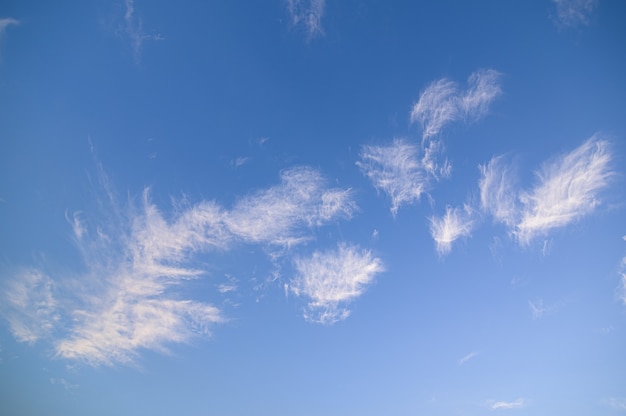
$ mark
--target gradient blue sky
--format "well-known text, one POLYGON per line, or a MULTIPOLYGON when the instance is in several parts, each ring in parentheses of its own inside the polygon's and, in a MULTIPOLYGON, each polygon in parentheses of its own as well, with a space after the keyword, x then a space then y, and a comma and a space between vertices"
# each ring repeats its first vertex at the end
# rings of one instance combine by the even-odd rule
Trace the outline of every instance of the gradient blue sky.
POLYGON ((0 413, 10 415, 557 415, 609 415, 626 413, 626 171, 626 3, 617 0, 449 1, 304 0, 177 2, 137 0, 52 1, 2 1, 0 20, 0 413))

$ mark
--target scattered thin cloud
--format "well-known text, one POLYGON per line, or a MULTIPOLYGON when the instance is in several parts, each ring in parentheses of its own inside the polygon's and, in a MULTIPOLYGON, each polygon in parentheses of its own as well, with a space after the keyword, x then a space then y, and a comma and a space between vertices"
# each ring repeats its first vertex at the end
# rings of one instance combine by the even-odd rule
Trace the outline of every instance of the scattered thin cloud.
POLYGON ((626 398, 612 397, 605 399, 604 402, 607 406, 615 410, 620 411, 626 411, 626 398))
POLYGON ((349 304, 364 293, 367 287, 371 285, 376 275, 384 270, 381 260, 372 256, 371 252, 351 245, 339 244, 338 249, 324 252, 316 251, 309 257, 299 257, 295 259, 296 277, 291 281, 290 288, 295 295, 308 298, 309 302, 303 314, 306 320, 323 324, 330 325, 347 318, 350 314, 349 304))
POLYGON ((476 357, 479 353, 478 351, 473 351, 458 360, 459 367, 463 365, 470 360, 476 357))
POLYGON ((590 17, 592 13, 598 4, 598 0, 552 0, 556 7, 556 21, 559 26, 564 27, 574 27, 582 25, 588 25, 590 17))
POLYGON ((51 384, 56 385, 61 385, 67 392, 72 393, 79 388, 79 385, 68 382, 66 379, 62 378, 50 378, 49 380, 51 384))
POLYGON ((159 41, 165 38, 159 34, 148 34, 144 32, 142 18, 137 16, 135 12, 135 7, 134 0, 125 0, 125 9, 123 26, 121 30, 121 33, 128 38, 131 47, 133 51, 133 56, 135 64, 139 64, 141 60, 142 50, 143 46, 146 41, 159 41))
POLYGON ((437 251, 440 256, 448 254, 451 250, 453 242, 462 237, 469 237, 475 222, 471 218, 471 209, 466 204, 463 209, 458 208, 446 207, 446 212, 444 216, 438 218, 434 216, 430 218, 430 229, 431 235, 435 242, 437 251))
POLYGON ((418 202, 422 194, 429 188, 429 178, 419 159, 419 147, 400 139, 395 139, 390 146, 363 146, 360 156, 361 160, 356 162, 362 173, 369 178, 376 189, 385 192, 391 199, 391 211, 394 216, 402 205, 418 202))
POLYGON ((32 344, 40 339, 50 337, 60 317, 57 311, 57 301, 54 295, 54 284, 51 278, 43 272, 35 269, 21 269, 16 272, 16 278, 5 282, 3 289, 2 304, 1 311, 8 323, 13 336, 20 342, 32 344))
POLYGON ((307 41, 324 34, 324 33, 321 21, 325 7, 325 0, 286 0, 287 5, 287 9, 291 23, 295 27, 301 27, 305 30, 307 41))
POLYGON ((526 400, 522 398, 512 401, 496 401, 492 400, 488 401, 488 406, 493 410, 505 410, 523 408, 526 404, 526 400))
POLYGON ((231 161, 231 166, 234 168, 238 168, 249 162, 252 159, 249 157, 245 157, 241 156, 236 158, 231 161))
POLYGON ((443 78, 432 83, 422 92, 418 101, 413 107, 410 114, 410 122, 419 122, 422 127, 422 136, 424 140, 437 136, 444 127, 454 121, 475 122, 487 114, 490 103, 501 93, 500 80, 502 74, 492 69, 487 69, 473 72, 468 79, 468 88, 464 91, 460 90, 456 82, 443 78))
POLYGON ((599 204, 598 193, 608 185, 609 179, 613 174, 610 164, 612 158, 608 142, 595 135, 576 149, 549 162, 544 164, 537 174, 537 184, 528 192, 521 193, 519 197, 523 206, 520 221, 516 226, 514 233, 522 245, 527 245, 536 237, 545 235, 553 229, 565 226, 579 219, 592 212, 599 204))
POLYGON ((217 285, 217 289, 219 293, 224 294, 236 291, 238 288, 238 279, 233 276, 227 274, 226 277, 228 281, 228 283, 224 283, 217 285))
POLYGON ((455 82, 445 79, 438 80, 427 86, 410 112, 410 123, 420 122, 422 129, 422 139, 419 145, 410 143, 403 139, 394 139, 390 145, 380 146, 364 145, 361 150, 360 160, 356 162, 362 173, 369 178, 376 189, 385 192, 392 200, 391 212, 395 216, 402 205, 418 202, 423 194, 431 188, 433 182, 450 176, 452 172, 452 165, 448 159, 442 155, 445 149, 443 141, 438 138, 440 131, 447 125, 455 121, 473 122, 482 118, 488 111, 489 105, 502 92, 499 81, 501 74, 494 69, 474 71, 468 79, 468 88, 461 91, 455 82))
POLYGON ((541 319, 548 311, 549 313, 550 308, 546 307, 542 299, 537 299, 539 300, 533 301, 529 300, 528 303, 533 319, 541 319))

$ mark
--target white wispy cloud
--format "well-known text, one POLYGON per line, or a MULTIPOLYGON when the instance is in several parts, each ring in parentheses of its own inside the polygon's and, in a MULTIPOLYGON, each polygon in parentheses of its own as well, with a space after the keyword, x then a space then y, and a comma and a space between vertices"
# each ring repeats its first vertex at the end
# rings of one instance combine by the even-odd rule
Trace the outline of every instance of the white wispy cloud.
POLYGON ((4 34, 6 30, 9 26, 15 26, 20 24, 20 21, 16 19, 12 18, 0 18, 0 41, 2 41, 4 34))
POLYGON ((54 295, 54 282, 49 276, 40 270, 27 268, 16 271, 16 278, 6 281, 3 289, 2 304, 2 313, 8 322, 13 335, 18 341, 32 344, 40 339, 49 337, 53 331, 59 319, 59 315, 56 310, 58 305, 54 295))
MULTIPOLYGON (((6 29, 11 26, 16 26, 20 24, 20 21, 16 19, 12 18, 0 18, 0 43, 4 40, 6 29)), ((3 200, 1 199, 0 199, 1 202, 3 200)), ((0 58, 1 60, 1 55, 0 58)))
POLYGON ((469 76, 466 89, 461 89, 456 82, 444 78, 431 83, 426 88, 421 94, 418 102, 413 105, 410 114, 410 123, 419 123, 422 127, 422 148, 423 156, 421 162, 425 170, 429 172, 435 178, 449 176, 452 167, 447 159, 440 160, 444 147, 443 142, 439 137, 440 133, 445 127, 453 122, 459 121, 471 123, 479 120, 487 114, 490 104, 502 92, 500 84, 501 73, 492 69, 485 69, 474 72, 469 76))
POLYGON ((626 411, 626 398, 612 397, 611 397, 604 400, 604 403, 608 406, 615 410, 622 411, 626 411))
POLYGON ((426 138, 437 135, 444 126, 449 123, 458 119, 460 115, 459 96, 458 87, 456 83, 447 79, 442 79, 429 84, 421 94, 419 100, 413 107, 410 114, 410 118, 411 122, 419 122, 422 126, 423 131, 422 136, 426 138))
MULTIPOLYGON (((341 218, 349 218, 356 206, 349 190, 327 187, 321 173, 311 168, 299 167, 283 171, 278 185, 257 192, 241 199, 229 211, 208 200, 192 204, 185 199, 174 201, 173 213, 166 217, 151 200, 149 188, 145 190, 140 198, 129 200, 127 205, 120 204, 105 174, 100 169, 102 194, 99 203, 105 214, 103 220, 95 221, 84 213, 66 214, 83 261, 83 270, 75 275, 54 278, 35 268, 17 273, 3 285, 1 313, 9 323, 12 333, 19 341, 32 343, 43 338, 52 343, 57 357, 79 361, 93 366, 135 363, 140 353, 147 349, 166 353, 170 344, 188 342, 199 336, 208 335, 213 326, 226 320, 221 310, 211 304, 183 295, 185 282, 205 276, 206 266, 197 260, 197 253, 218 253, 234 249, 238 244, 293 245, 310 239, 314 228, 341 218)), ((230 278, 228 283, 217 287, 217 292, 226 293, 237 289, 237 279, 230 278)), ((345 256, 348 263, 354 259, 349 256, 345 256)))
POLYGON ((122 33, 127 37, 130 42, 131 47, 133 51, 133 57, 136 64, 138 64, 141 60, 141 55, 143 44, 147 41, 157 41, 165 39, 161 34, 148 34, 144 32, 142 19, 136 15, 135 10, 134 0, 125 0, 125 6, 124 21, 122 29, 122 33))
POLYGON ((306 33, 307 41, 324 34, 321 21, 324 12, 325 6, 325 0, 286 0, 287 8, 292 25, 297 27, 302 26, 306 33))
POLYGON ((194 300, 182 298, 176 289, 187 280, 199 278, 204 272, 191 266, 195 252, 227 248, 229 239, 221 224, 221 211, 212 203, 202 203, 185 208, 168 221, 150 200, 148 190, 145 190, 139 207, 129 207, 127 216, 102 225, 96 230, 82 231, 75 236, 83 257, 87 272, 70 283, 73 294, 65 302, 73 307, 62 311, 69 316, 64 323, 65 334, 55 341, 56 356, 78 360, 94 366, 133 363, 142 350, 167 351, 167 344, 187 342, 198 335, 207 334, 212 325, 224 321, 221 311, 209 304, 194 300))
POLYGON ((418 101, 413 107, 410 114, 410 122, 419 122, 423 128, 422 135, 424 140, 437 136, 444 127, 452 122, 462 120, 468 122, 477 121, 487 113, 490 104, 501 92, 500 82, 501 74, 493 69, 484 69, 472 73, 468 79, 468 88, 462 91, 456 83, 445 78, 431 83, 422 93, 418 101))
POLYGON ((275 245, 291 246, 308 240, 311 235, 301 232, 305 229, 320 226, 332 220, 351 217, 356 208, 350 189, 327 188, 323 177, 318 171, 304 166, 285 170, 281 174, 281 184, 258 192, 240 200, 224 218, 224 222, 232 234, 248 242, 261 243, 269 243, 275 245))
POLYGON ((610 166, 612 158, 608 142, 597 137, 593 136, 576 149, 547 163, 536 173, 537 183, 531 191, 521 193, 520 198, 523 208, 520 221, 516 226, 514 233, 522 245, 526 245, 536 237, 544 235, 550 230, 567 225, 579 219, 592 212, 599 205, 598 193, 608 185, 609 179, 613 174, 610 166))
MULTIPOLYGON (((626 256, 622 258, 622 259, 620 267, 620 281, 618 289, 619 291, 618 296, 621 301, 625 306, 626 304, 626 256)), ((626 235, 622 237, 626 242, 626 235)))
POLYGON ((348 317, 350 313, 349 304, 361 295, 373 281, 376 275, 384 270, 381 259, 373 257, 370 251, 360 249, 355 246, 340 243, 336 250, 322 252, 316 251, 309 257, 299 257, 294 261, 297 274, 290 284, 291 290, 298 296, 303 296, 309 299, 304 315, 307 320, 329 325, 348 317))
POLYGON ((241 156, 236 158, 231 161, 231 166, 233 166, 235 168, 241 167, 242 166, 250 161, 252 159, 249 157, 245 157, 241 156))
POLYGON ((522 398, 512 401, 496 401, 491 400, 487 402, 489 406, 492 410, 504 410, 521 408, 526 405, 526 400, 522 398))
POLYGON ((462 237, 466 237, 470 236, 474 223, 471 217, 472 210, 469 206, 465 205, 463 209, 458 208, 446 207, 446 212, 444 216, 438 218, 434 216, 430 218, 430 229, 431 235, 435 242, 438 254, 442 256, 450 252, 453 242, 462 237))
POLYGON ((543 315, 549 311, 549 308, 545 307, 542 299, 538 299, 537 301, 528 301, 529 307, 531 311, 532 317, 535 319, 539 319, 543 317, 543 315))
POLYGON ((517 221, 519 216, 519 208, 515 186, 516 182, 510 162, 506 161, 503 156, 495 156, 487 164, 478 166, 481 173, 479 184, 481 208, 484 212, 490 213, 496 221, 501 222, 512 228, 517 221))
POLYGON ((556 4, 557 20, 558 24, 564 27, 572 27, 580 25, 587 25, 591 14, 599 2, 596 0, 551 0, 556 4))
POLYGON ((50 378, 49 380, 51 384, 56 385, 61 385, 67 392, 71 393, 75 391, 75 390, 79 388, 79 385, 68 382, 66 379, 62 378, 50 378))
POLYGON ((361 160, 356 162, 362 173, 368 177, 376 189, 385 192, 391 199, 391 212, 395 215, 402 205, 417 202, 429 186, 429 177, 419 159, 419 150, 418 146, 396 138, 389 146, 373 146, 369 145, 363 146, 360 155, 361 160))
POLYGON ((218 292, 222 293, 223 294, 236 291, 238 288, 238 279, 235 277, 227 274, 226 277, 228 281, 228 283, 224 283, 217 285, 218 292))
POLYGON ((458 360, 458 363, 460 366, 463 365, 468 361, 477 356, 479 353, 478 351, 474 351, 472 352, 471 352, 466 355, 458 360))

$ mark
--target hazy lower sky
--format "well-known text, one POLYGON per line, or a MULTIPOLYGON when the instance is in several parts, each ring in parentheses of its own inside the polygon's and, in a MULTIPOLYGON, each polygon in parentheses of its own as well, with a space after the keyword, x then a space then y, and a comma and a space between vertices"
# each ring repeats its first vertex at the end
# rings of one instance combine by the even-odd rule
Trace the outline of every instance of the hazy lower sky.
POLYGON ((174 2, 141 0, 9 1, 0 3, 0 413, 10 415, 606 415, 626 413, 626 47, 626 3, 615 0, 457 1, 301 0, 174 2))

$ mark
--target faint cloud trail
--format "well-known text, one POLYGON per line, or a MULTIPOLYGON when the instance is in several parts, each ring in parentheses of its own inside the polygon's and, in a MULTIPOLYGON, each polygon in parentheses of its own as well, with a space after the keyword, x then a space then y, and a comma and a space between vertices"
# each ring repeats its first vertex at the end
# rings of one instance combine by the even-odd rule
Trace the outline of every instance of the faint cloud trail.
POLYGON ((305 30, 307 42, 324 34, 321 22, 325 7, 325 0, 286 0, 287 8, 291 22, 294 27, 303 26, 305 30))

